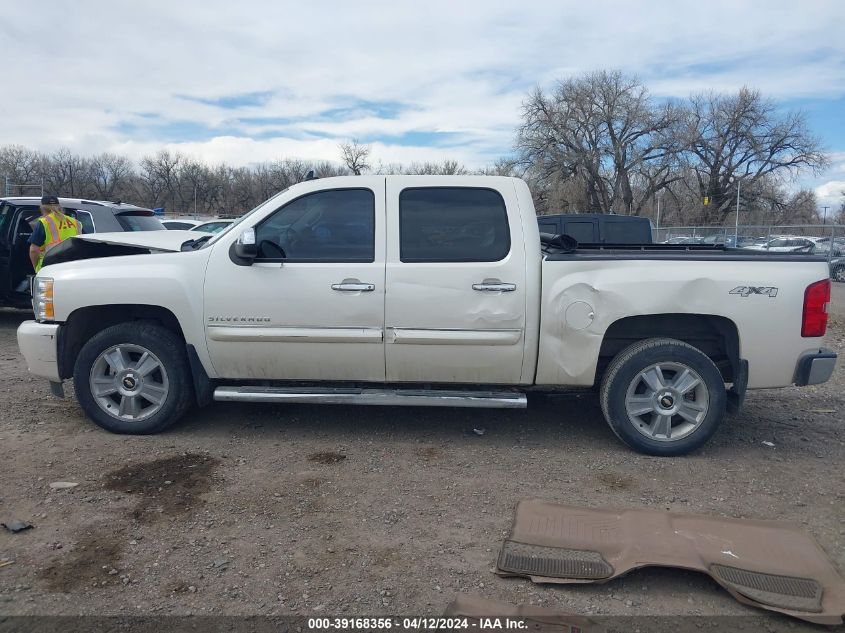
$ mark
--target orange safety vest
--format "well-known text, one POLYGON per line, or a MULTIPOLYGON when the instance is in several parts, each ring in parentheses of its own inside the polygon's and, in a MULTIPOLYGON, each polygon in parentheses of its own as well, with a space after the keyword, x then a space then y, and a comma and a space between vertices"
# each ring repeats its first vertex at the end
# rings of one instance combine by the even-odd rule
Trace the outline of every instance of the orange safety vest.
POLYGON ((35 267, 36 274, 42 267, 45 254, 49 249, 67 239, 82 233, 82 228, 80 223, 75 219, 65 215, 62 219, 57 218, 55 214, 51 213, 49 215, 40 217, 39 220, 43 227, 45 232, 45 242, 40 247, 40 251, 39 258, 35 267))

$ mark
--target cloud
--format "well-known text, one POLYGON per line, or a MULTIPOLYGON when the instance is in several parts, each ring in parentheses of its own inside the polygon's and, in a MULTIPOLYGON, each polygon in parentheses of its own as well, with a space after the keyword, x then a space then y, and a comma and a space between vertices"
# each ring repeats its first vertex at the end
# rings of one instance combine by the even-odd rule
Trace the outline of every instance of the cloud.
POLYGON ((817 199, 817 203, 820 207, 825 206, 829 206, 836 209, 845 203, 845 180, 833 180, 824 183, 814 189, 817 199))
POLYGON ((28 41, 47 24, 60 25, 65 36, 58 46, 8 46, 3 69, 4 87, 26 87, 6 93, 0 123, 0 140, 50 150, 64 145, 81 152, 118 151, 137 157, 165 146, 211 161, 247 164, 284 155, 337 160, 337 143, 350 137, 373 143, 373 159, 389 162, 454 158, 479 167, 509 152, 525 94, 535 85, 547 86, 560 77, 599 68, 619 68, 639 75, 658 96, 678 96, 709 89, 729 91, 748 84, 781 99, 835 99, 845 97, 845 46, 839 32, 845 20, 845 2, 818 0, 808 6, 784 0, 759 5, 721 0, 675 2, 670 11, 645 0, 624 3, 539 0, 528 5, 501 1, 360 2, 199 1, 124 3, 99 0, 76 2, 6 3, 0 36, 9 43, 28 41))

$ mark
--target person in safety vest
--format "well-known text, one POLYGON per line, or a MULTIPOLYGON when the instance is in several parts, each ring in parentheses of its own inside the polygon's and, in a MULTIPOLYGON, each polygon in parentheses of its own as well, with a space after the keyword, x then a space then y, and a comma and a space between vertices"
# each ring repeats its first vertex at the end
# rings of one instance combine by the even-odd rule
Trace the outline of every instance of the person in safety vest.
POLYGON ((32 234, 29 239, 29 256, 36 273, 42 268, 45 253, 51 248, 71 237, 82 234, 81 224, 75 219, 64 214, 57 197, 53 195, 46 195, 41 198, 40 212, 41 216, 36 223, 32 234))

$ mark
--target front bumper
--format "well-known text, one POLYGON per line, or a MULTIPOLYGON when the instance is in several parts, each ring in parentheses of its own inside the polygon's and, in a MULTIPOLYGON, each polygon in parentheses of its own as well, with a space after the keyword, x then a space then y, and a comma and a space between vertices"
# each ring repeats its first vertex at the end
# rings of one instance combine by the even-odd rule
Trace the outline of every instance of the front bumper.
POLYGON ((823 383, 829 380, 834 370, 837 358, 837 354, 830 349, 822 348, 821 349, 804 354, 799 360, 797 364, 794 383, 799 386, 805 386, 823 383))
POLYGON ((33 375, 45 378, 54 383, 60 383, 57 349, 58 333, 61 326, 57 324, 45 324, 30 320, 22 322, 17 331, 17 336, 19 348, 27 363, 28 369, 33 375))

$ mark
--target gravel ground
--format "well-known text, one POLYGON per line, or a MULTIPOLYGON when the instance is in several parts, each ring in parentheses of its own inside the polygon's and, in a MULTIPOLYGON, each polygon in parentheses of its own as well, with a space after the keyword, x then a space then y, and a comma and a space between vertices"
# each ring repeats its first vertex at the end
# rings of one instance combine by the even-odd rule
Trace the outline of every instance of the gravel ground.
MULTIPOLYGON (((546 587, 493 575, 498 547, 508 531, 516 501, 527 496, 591 506, 648 507, 726 516, 792 520, 806 526, 840 569, 845 569, 844 371, 841 362, 831 383, 817 387, 751 393, 742 414, 728 420, 708 447, 683 459, 642 457, 619 444, 603 420, 593 396, 535 399, 526 411, 483 411, 220 403, 192 413, 172 431, 151 438, 110 435, 87 420, 73 399, 53 399, 44 381, 30 377, 17 350, 14 331, 26 314, 0 311, 0 447, 0 521, 22 519, 35 527, 15 535, 0 529, 0 614, 228 614, 291 614, 308 615, 439 614, 457 593, 470 593, 516 604, 531 603, 582 614, 641 615, 759 615, 758 611, 741 606, 706 576, 670 569, 641 570, 607 584, 546 587), (49 484, 60 481, 79 483, 74 488, 52 489, 49 484)), ((845 347, 845 285, 837 284, 828 344, 842 354, 845 347)), ((776 616, 767 625, 770 630, 819 630, 776 616)))

